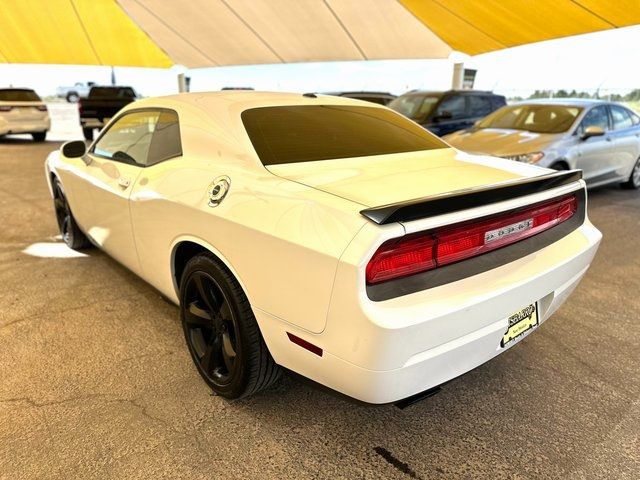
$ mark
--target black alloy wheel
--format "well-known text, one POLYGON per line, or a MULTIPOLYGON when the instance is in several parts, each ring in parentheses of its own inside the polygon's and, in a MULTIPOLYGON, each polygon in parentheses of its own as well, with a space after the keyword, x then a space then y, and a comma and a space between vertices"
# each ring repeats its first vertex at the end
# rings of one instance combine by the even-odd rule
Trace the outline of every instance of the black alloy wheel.
POLYGON ((236 279, 212 254, 207 252, 194 256, 187 264, 183 273, 180 288, 180 305, 182 326, 188 348, 198 372, 215 393, 230 399, 235 399, 250 395, 271 385, 279 377, 279 370, 265 344, 247 298, 236 279))
POLYGON ((81 249, 90 246, 90 242, 78 226, 73 216, 69 205, 59 180, 55 178, 52 183, 54 197, 53 198, 55 214, 61 236, 66 245, 73 249, 81 249))
POLYGON ((185 304, 184 316, 185 334, 194 358, 198 364, 200 372, 210 384, 222 386, 228 385, 235 371, 238 345, 237 338, 237 321, 226 297, 214 278, 205 271, 195 271, 187 280, 185 287, 185 304))

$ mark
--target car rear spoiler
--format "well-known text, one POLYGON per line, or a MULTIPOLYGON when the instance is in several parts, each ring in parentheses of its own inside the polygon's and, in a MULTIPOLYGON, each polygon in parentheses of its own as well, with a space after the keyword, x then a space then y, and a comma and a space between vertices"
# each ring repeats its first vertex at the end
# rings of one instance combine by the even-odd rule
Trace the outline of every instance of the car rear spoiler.
POLYGON ((412 200, 365 209, 359 213, 377 224, 386 224, 390 223, 415 220, 481 206, 535 193, 579 181, 582 177, 582 170, 571 170, 569 171, 561 171, 533 177, 527 177, 492 185, 455 191, 412 200))

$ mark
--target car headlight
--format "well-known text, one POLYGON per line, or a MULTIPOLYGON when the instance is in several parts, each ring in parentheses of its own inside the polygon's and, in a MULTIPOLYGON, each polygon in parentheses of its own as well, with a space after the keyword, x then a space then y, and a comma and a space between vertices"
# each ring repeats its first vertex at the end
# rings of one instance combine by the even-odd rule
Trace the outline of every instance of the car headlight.
POLYGON ((517 155, 505 156, 503 158, 511 160, 520 162, 533 164, 534 163, 538 163, 544 156, 544 152, 530 152, 532 153, 521 154, 517 155))

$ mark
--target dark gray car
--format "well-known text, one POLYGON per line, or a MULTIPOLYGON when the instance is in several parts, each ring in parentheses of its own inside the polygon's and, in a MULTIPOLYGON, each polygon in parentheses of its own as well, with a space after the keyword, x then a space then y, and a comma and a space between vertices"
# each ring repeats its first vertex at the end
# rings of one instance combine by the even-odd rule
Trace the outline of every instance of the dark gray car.
POLYGON ((595 100, 573 99, 550 99, 522 102, 504 107, 481 120, 472 128, 443 137, 451 145, 466 152, 496 156, 556 169, 581 169, 589 187, 617 182, 632 188, 640 188, 640 117, 634 112, 619 104, 595 100))

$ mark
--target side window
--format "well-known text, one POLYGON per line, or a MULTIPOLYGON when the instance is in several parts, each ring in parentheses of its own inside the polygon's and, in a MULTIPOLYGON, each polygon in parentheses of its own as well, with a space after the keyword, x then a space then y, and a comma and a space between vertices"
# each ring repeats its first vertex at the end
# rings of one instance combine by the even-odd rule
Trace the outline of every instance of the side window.
POLYGON ((483 117, 491 113, 492 109, 490 100, 486 97, 474 95, 468 97, 469 105, 469 115, 472 117, 483 117))
POLYGON ((451 115, 451 119, 455 119, 464 118, 466 115, 466 105, 465 96, 461 95, 454 95, 443 100, 438 107, 437 111, 437 115, 440 115, 444 112, 449 112, 451 115))
POLYGON ((585 129, 590 126, 596 126, 601 128, 606 131, 610 129, 609 126, 609 121, 606 106, 597 106, 588 111, 582 121, 580 127, 581 133, 585 129))
POLYGON ((496 110, 506 105, 506 101, 505 97, 495 95, 491 97, 490 98, 492 105, 492 110, 496 110))
POLYGON ((94 154, 110 159, 132 164, 137 164, 143 166, 147 164, 147 159, 154 131, 160 116, 160 111, 141 111, 126 114, 115 122, 109 129, 98 141, 92 150, 94 154))
POLYGON ((631 116, 629 112, 625 109, 621 107, 615 105, 611 105, 610 109, 612 117, 614 130, 619 130, 628 128, 633 126, 633 121, 631 116))
POLYGON ((178 116, 176 112, 169 110, 163 110, 160 114, 153 135, 147 157, 147 166, 153 165, 168 159, 183 155, 182 152, 181 140, 178 116))
POLYGON ((631 116, 632 120, 634 126, 640 125, 640 117, 636 114, 633 112, 629 112, 631 116))

